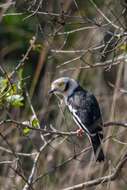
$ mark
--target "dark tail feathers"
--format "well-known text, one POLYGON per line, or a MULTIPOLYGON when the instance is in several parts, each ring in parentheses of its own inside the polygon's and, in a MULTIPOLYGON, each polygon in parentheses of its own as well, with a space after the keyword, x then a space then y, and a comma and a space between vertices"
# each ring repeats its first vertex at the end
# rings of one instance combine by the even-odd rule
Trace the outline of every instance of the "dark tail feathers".
POLYGON ((101 139, 98 133, 94 136, 90 136, 93 149, 95 155, 96 161, 100 161, 98 162, 104 161, 105 157, 101 146, 101 139))

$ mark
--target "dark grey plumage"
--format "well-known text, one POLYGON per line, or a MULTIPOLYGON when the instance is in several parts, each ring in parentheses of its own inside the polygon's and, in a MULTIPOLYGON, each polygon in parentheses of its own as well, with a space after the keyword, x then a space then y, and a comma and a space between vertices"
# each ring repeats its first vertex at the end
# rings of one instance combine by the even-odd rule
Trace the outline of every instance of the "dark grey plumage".
POLYGON ((67 104, 69 108, 69 109, 72 113, 74 119, 78 125, 80 127, 86 132, 89 137, 90 140, 93 147, 93 148, 96 158, 97 161, 104 161, 104 156, 103 151, 101 147, 101 141, 103 138, 103 134, 102 127, 103 125, 102 118, 98 102, 93 94, 85 90, 79 86, 73 91, 73 93, 69 96, 67 98, 67 104))
POLYGON ((67 77, 62 77, 52 82, 51 87, 51 89, 49 93, 53 93, 58 95, 62 95, 64 98, 65 102, 69 109, 72 114, 73 118, 79 127, 85 131, 89 138, 93 148, 95 155, 97 161, 102 161, 104 160, 104 156, 103 151, 101 145, 101 141, 103 138, 103 133, 102 128, 103 124, 100 110, 99 105, 94 95, 87 91, 82 88, 74 79, 67 77))

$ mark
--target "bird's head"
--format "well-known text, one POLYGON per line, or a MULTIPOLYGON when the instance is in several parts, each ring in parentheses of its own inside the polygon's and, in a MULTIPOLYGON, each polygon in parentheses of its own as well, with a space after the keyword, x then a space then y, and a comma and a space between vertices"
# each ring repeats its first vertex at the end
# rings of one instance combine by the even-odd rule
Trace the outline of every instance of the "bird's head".
POLYGON ((63 77, 61 78, 60 78, 52 82, 51 86, 51 90, 49 92, 50 94, 54 93, 55 94, 66 96, 72 95, 71 94, 76 87, 77 89, 78 84, 75 80, 68 77, 63 77))

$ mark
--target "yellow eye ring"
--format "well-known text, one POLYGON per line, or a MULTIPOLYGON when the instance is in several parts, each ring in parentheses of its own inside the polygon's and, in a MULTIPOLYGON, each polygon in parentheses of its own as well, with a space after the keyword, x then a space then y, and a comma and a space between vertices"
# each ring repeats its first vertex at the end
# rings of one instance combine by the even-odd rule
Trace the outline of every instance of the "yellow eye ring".
POLYGON ((60 87, 64 86, 64 82, 62 82, 60 83, 59 84, 60 87))

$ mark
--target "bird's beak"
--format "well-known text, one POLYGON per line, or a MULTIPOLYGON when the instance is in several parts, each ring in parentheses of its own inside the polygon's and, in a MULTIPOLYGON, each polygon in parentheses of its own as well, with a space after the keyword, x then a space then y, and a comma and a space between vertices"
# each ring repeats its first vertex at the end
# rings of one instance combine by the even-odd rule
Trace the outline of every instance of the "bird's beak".
POLYGON ((48 94, 53 94, 55 91, 55 89, 53 89, 49 91, 48 94))

